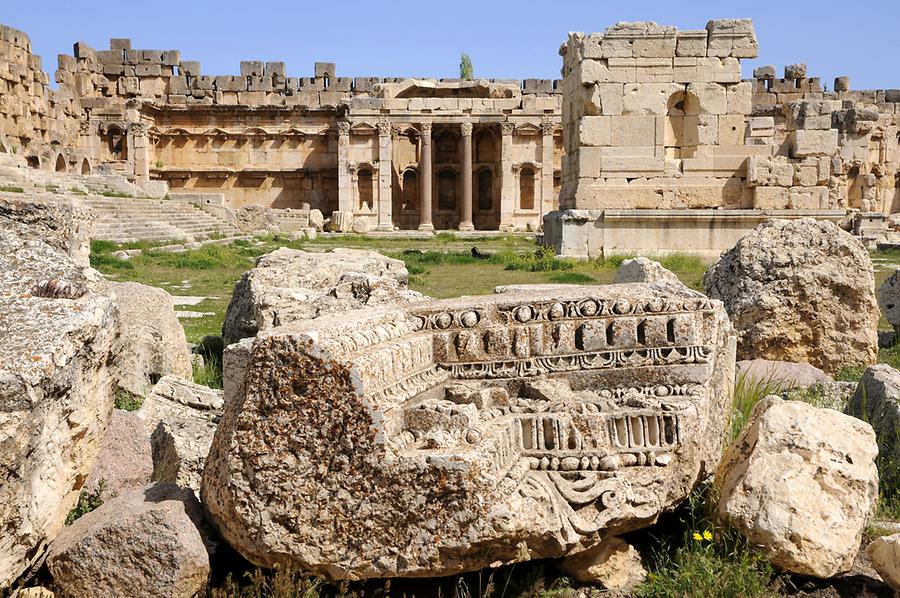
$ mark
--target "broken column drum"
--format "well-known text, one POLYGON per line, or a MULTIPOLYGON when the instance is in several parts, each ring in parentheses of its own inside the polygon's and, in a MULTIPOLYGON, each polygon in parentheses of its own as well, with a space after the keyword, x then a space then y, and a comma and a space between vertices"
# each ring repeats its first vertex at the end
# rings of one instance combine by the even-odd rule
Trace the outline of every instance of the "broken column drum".
POLYGON ((229 347, 226 362, 245 368, 226 389, 226 409, 204 470, 203 497, 212 520, 229 543, 259 566, 291 561, 306 570, 338 579, 443 575, 536 558, 553 558, 590 548, 606 536, 650 525, 665 510, 685 498, 701 475, 711 472, 718 462, 734 374, 735 340, 721 304, 690 290, 648 283, 600 287, 562 288, 367 309, 279 328, 229 347))

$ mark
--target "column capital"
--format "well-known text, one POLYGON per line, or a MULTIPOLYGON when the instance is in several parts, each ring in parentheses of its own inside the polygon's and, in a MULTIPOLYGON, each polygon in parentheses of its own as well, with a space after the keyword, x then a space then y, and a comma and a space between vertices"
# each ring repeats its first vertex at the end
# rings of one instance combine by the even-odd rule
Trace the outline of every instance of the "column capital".
POLYGON ((424 122, 426 123, 421 123, 419 126, 420 132, 424 135, 429 135, 430 137, 432 130, 432 123, 430 122, 424 122))
POLYGON ((462 135, 466 137, 471 137, 473 130, 473 124, 469 122, 464 122, 460 124, 460 130, 462 135))
POLYGON ((341 135, 345 135, 349 134, 350 130, 350 125, 349 121, 340 120, 342 121, 337 121, 337 125, 338 131, 341 135))
POLYGON ((554 131, 554 124, 548 120, 545 120, 540 123, 540 128, 543 136, 549 136, 553 135, 554 131))
POLYGON ((399 127, 393 126, 392 125, 390 134, 392 139, 394 141, 398 140, 402 132, 401 128, 399 127))
POLYGON ((514 123, 506 121, 500 123, 501 134, 505 136, 512 135, 513 131, 514 131, 515 127, 514 123))
POLYGON ((389 121, 385 118, 380 118, 378 121, 376 126, 379 134, 379 136, 387 136, 391 134, 392 127, 389 121))

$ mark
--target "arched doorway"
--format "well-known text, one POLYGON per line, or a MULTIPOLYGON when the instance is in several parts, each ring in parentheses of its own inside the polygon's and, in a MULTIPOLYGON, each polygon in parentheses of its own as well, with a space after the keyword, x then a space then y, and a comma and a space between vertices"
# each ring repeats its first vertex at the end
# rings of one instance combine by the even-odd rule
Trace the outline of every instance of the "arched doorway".
POLYGON ((358 205, 358 209, 372 210, 374 204, 373 202, 374 194, 373 183, 374 179, 372 170, 365 168, 359 170, 357 176, 358 205))
POLYGON ((40 169, 40 159, 37 155, 26 156, 26 161, 28 166, 35 169, 40 169))
POLYGON ((67 172, 67 165, 66 160, 63 154, 58 154, 55 165, 55 171, 58 172, 63 172, 63 173, 67 172))
POLYGON ((694 157, 699 140, 699 100, 694 94, 684 91, 679 91, 671 95, 667 103, 667 115, 664 136, 665 158, 669 160, 677 160, 694 157))
POLYGON ((520 168, 519 179, 519 210, 534 210, 535 206, 535 200, 534 177, 535 171, 532 166, 527 165, 520 168))
POLYGON ((81 169, 81 174, 84 175, 90 175, 91 173, 91 166, 89 160, 85 157, 82 162, 81 169))

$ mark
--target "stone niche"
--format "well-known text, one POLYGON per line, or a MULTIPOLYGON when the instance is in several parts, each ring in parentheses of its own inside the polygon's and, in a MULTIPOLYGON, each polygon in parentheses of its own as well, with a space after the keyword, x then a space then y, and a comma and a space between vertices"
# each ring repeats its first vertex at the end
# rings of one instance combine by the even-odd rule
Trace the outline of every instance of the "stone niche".
POLYGON ((604 537, 651 525, 661 513, 683 500, 701 477, 710 474, 719 460, 734 375, 735 339, 722 305, 680 285, 622 284, 599 287, 523 288, 514 293, 371 308, 278 328, 232 345, 226 350, 226 407, 203 474, 202 495, 210 518, 225 539, 256 565, 293 564, 333 579, 437 576, 532 559, 560 557, 595 547, 604 537))

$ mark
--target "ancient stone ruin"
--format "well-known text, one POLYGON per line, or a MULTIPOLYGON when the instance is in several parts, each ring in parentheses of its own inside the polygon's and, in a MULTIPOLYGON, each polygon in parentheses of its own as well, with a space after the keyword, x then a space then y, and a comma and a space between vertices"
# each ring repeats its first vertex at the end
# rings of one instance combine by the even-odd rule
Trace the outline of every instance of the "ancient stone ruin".
POLYGON ((605 287, 566 288, 373 308, 279 328, 229 347, 225 352, 243 354, 243 376, 243 384, 226 387, 225 410, 203 474, 202 499, 222 537, 254 563, 269 566, 286 560, 333 579, 441 575, 534 558, 557 557, 588 548, 606 536, 646 526, 687 495, 699 477, 708 474, 718 461, 733 379, 735 341, 722 305, 683 287, 636 284, 605 287))
POLYGON ((199 62, 182 59, 180 51, 134 49, 129 39, 112 39, 107 50, 77 42, 72 56, 60 55, 54 91, 25 33, 4 26, 0 31, 0 74, 9 89, 0 103, 0 178, 59 184, 58 173, 85 175, 78 187, 170 199, 138 213, 133 202, 89 200, 101 216, 100 234, 119 240, 235 232, 242 225, 301 230, 327 219, 332 230, 346 232, 409 230, 545 230, 545 242, 564 255, 596 256, 602 253, 685 250, 715 255, 768 217, 841 220, 849 209, 857 212, 850 226, 869 243, 890 239, 895 224, 887 218, 898 203, 898 90, 850 90, 848 77, 838 77, 831 92, 801 64, 788 65, 779 79, 773 66, 756 68, 751 79, 742 79, 741 60, 758 56, 758 42, 749 19, 711 20, 704 29, 684 30, 648 22, 619 23, 600 33, 573 33, 562 47, 562 81, 355 77, 339 76, 335 63, 317 62, 307 77, 288 76, 284 62, 242 61, 239 75, 203 75, 199 62), (247 205, 276 209, 275 215, 234 213, 247 205), (153 215, 163 226, 146 226, 153 215))

